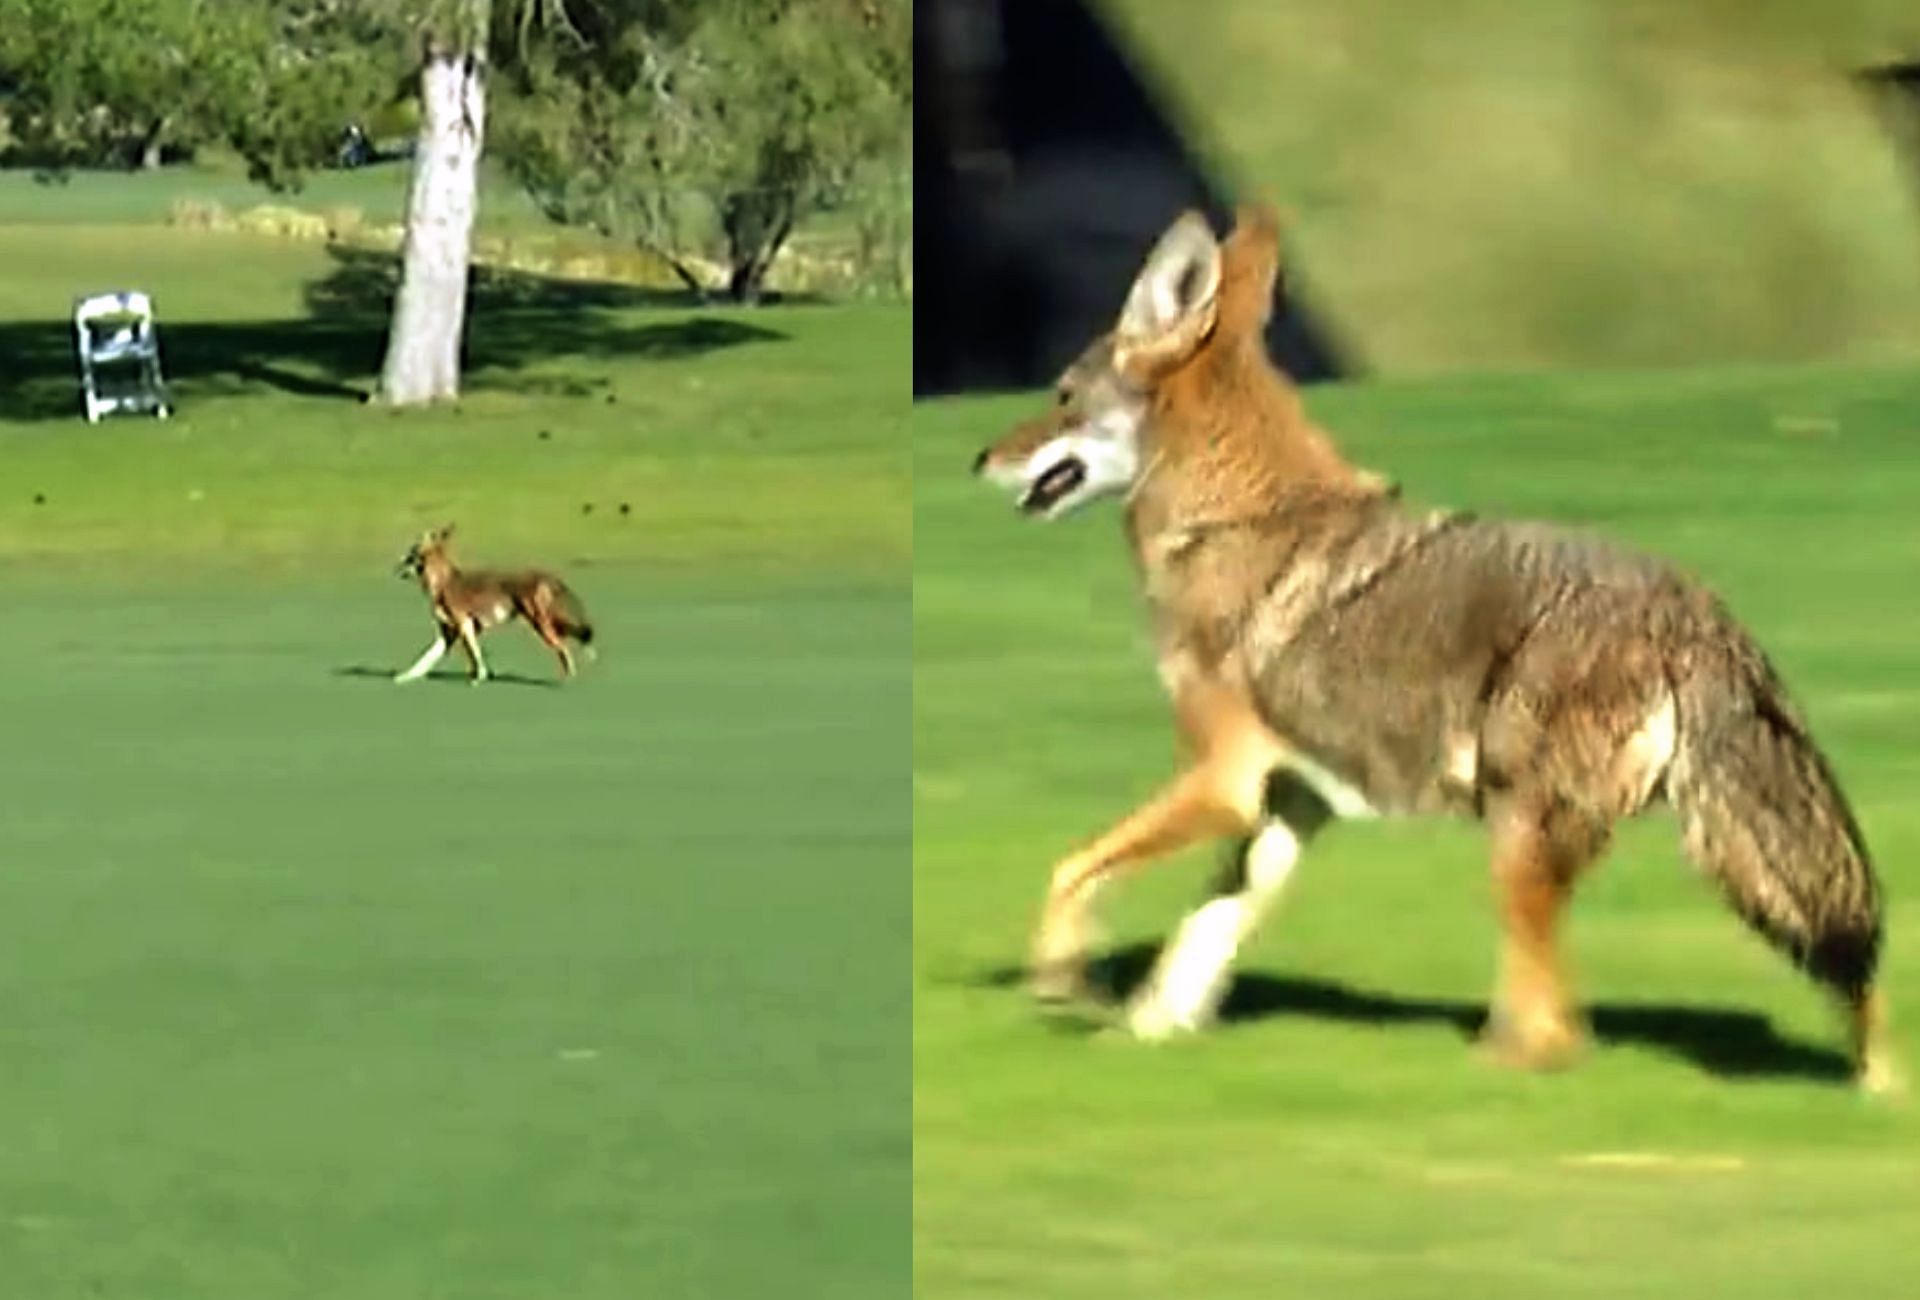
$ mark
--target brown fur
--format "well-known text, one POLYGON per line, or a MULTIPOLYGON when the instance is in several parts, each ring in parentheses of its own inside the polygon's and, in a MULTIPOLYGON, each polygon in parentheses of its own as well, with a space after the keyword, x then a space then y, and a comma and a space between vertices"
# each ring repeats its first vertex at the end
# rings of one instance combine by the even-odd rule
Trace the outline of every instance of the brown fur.
POLYGON ((1882 937, 1879 884, 1845 798, 1764 654, 1713 595, 1662 564, 1556 528, 1405 509, 1379 478, 1347 463, 1268 358, 1261 338, 1278 270, 1277 225, 1268 211, 1249 211, 1215 253, 1209 238, 1177 222, 1136 285, 1120 324, 1066 371, 1054 410, 981 453, 979 469, 1000 473, 1105 415, 1139 412, 1139 468, 1127 491, 1125 531, 1152 612, 1161 668, 1192 763, 1159 797, 1056 867, 1035 946, 1035 984, 1049 997, 1073 992, 1082 973, 1093 890, 1113 873, 1207 836, 1253 834, 1272 812, 1262 801, 1270 774, 1308 760, 1385 814, 1452 812, 1487 822, 1503 944, 1490 1038, 1501 1058, 1538 1066, 1565 1060, 1582 1037, 1559 953, 1558 924, 1578 877, 1603 855, 1614 823, 1664 799, 1678 810, 1685 848, 1755 928, 1835 994, 1847 1012, 1863 1082, 1892 1083, 1874 980, 1882 937), (1169 309, 1181 251, 1203 271, 1179 278, 1180 311, 1169 309))
POLYGON ((466 658, 473 681, 483 680, 486 674, 477 642, 480 634, 517 618, 523 620, 558 658, 563 675, 572 678, 577 668, 568 639, 589 646, 595 633, 580 600, 558 576, 540 569, 506 571, 462 570, 454 563, 448 544, 454 526, 450 524, 428 533, 410 549, 402 563, 402 576, 417 578, 430 603, 441 640, 448 649, 458 645, 466 658))

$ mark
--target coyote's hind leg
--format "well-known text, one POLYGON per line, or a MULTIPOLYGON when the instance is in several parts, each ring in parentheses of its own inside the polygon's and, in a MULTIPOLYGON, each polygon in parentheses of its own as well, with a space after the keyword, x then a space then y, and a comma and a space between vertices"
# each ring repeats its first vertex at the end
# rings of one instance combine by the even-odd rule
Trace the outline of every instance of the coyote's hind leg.
POLYGON ((566 643, 564 627, 553 606, 553 599, 545 588, 540 588, 531 600, 524 602, 520 611, 528 624, 546 647, 555 654, 559 661, 563 677, 571 678, 576 675, 576 663, 570 647, 566 643))
POLYGON ((570 678, 576 675, 576 664, 570 648, 547 612, 543 610, 529 620, 536 634, 541 640, 558 658, 563 676, 570 678))
POLYGON ((471 672, 470 681, 477 685, 487 680, 490 674, 484 659, 479 642, 477 625, 471 618, 459 624, 457 633, 460 645, 468 661, 471 672))
POLYGON ((1584 1046, 1585 1034, 1562 964, 1559 934, 1561 919, 1579 875, 1603 855, 1611 830, 1604 820, 1559 808, 1508 800, 1490 819, 1493 832, 1492 871, 1502 935, 1498 980, 1483 1041, 1492 1056, 1503 1063, 1532 1068, 1548 1068, 1568 1063, 1584 1046))
POLYGON ((1858 1085, 1868 1093, 1881 1096, 1905 1097, 1907 1089, 1906 1080, 1897 1063, 1888 1040, 1887 1014, 1884 995, 1876 989, 1861 990, 1847 1005, 1858 1085))

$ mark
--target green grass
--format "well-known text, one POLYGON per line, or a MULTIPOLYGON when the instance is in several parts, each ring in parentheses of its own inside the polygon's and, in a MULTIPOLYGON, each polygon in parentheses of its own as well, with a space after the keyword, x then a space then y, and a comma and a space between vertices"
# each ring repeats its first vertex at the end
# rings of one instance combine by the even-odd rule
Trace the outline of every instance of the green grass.
POLYGON ((534 544, 663 561, 728 559, 781 567, 836 563, 903 580, 910 534, 901 389, 910 314, 900 307, 848 306, 765 310, 603 306, 647 297, 516 278, 484 281, 468 334, 468 390, 457 410, 393 415, 363 408, 357 398, 372 389, 385 346, 385 266, 256 237, 163 230, 35 226, 0 228, 0 254, 23 271, 0 278, 0 414, 9 472, 0 492, 0 543, 19 553, 119 551, 298 555, 314 547, 367 562, 443 514, 468 521, 471 545, 534 544), (177 421, 81 424, 68 312, 75 293, 108 286, 142 286, 154 296, 164 363, 183 414, 177 421))
MULTIPOLYGON (((918 1293, 939 1300, 1015 1295, 1114 1300, 1137 1297, 1904 1295, 1920 1118, 1865 1102, 1843 1083, 1838 1031, 1820 997, 1743 929, 1684 865, 1664 815, 1632 824, 1576 903, 1570 936, 1574 970, 1601 1032, 1581 1068, 1557 1077, 1514 1076, 1479 1063, 1465 1037, 1490 988, 1494 936, 1481 835, 1468 824, 1414 820, 1338 828, 1317 843, 1289 900, 1244 956, 1233 1018, 1209 1037, 1159 1048, 1059 1031, 1031 1007, 1014 981, 1051 861, 1136 803, 1173 770, 1174 748, 1117 522, 1109 507, 1050 526, 1026 522, 964 472, 969 457, 1038 398, 930 404, 915 418, 915 1265, 918 1293), (1623 1152, 1648 1164, 1591 1162, 1623 1152)), ((1674 558, 1720 589, 1774 653, 1830 751, 1875 848, 1893 899, 1887 976, 1897 1010, 1920 997, 1915 736, 1920 728, 1912 649, 1920 640, 1920 606, 1906 596, 1920 558, 1920 372, 1832 368, 1449 380, 1314 390, 1310 404, 1362 462, 1392 470, 1415 499, 1594 526, 1674 558)), ((1117 887, 1106 913, 1114 950, 1158 943, 1201 894, 1211 854, 1197 851, 1117 887)), ((1909 1065, 1920 1059, 1910 1019, 1898 1037, 1909 1065)))
POLYGON ((361 406, 384 340, 378 281, 321 249, 133 226, 58 225, 0 227, 0 571, 8 612, 0 669, 8 810, 0 838, 0 1277, 9 1296, 168 1299, 900 1295, 908 1270, 908 797, 908 495, 902 402, 909 314, 890 306, 709 312, 576 287, 491 280, 475 299, 469 393, 456 410, 391 415, 361 406), (431 632, 423 600, 392 568, 419 528, 456 518, 465 559, 560 567, 599 624, 602 656, 568 687, 524 628, 489 640, 499 683, 473 690, 454 675, 402 689, 382 676, 412 661, 431 632), (74 292, 124 282, 155 292, 178 418, 79 421, 65 315, 74 292))
POLYGON ((1854 73, 1913 54, 1912 6, 1896 0, 1809 5, 1788 0, 1469 0, 1438 6, 1387 0, 1216 0, 1194 5, 1102 0, 1183 126, 1234 192, 1268 194, 1288 209, 1296 288, 1360 363, 1383 375, 1542 367, 1883 360, 1920 357, 1920 164, 1854 73))

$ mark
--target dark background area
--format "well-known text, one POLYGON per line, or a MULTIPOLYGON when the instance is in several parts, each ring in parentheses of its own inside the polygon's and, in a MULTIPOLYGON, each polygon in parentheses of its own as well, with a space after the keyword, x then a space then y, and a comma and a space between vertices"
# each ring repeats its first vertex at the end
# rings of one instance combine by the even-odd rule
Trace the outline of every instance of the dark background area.
MULTIPOLYGON (((1146 251, 1181 210, 1199 206, 1224 228, 1235 196, 1205 172, 1179 129, 1102 20, 1081 0, 915 0, 916 285, 914 391, 917 397, 1044 385, 1113 319, 1146 251)), ((1303 382, 1339 376, 1347 362, 1289 282, 1269 330, 1270 349, 1283 367, 1303 382)))

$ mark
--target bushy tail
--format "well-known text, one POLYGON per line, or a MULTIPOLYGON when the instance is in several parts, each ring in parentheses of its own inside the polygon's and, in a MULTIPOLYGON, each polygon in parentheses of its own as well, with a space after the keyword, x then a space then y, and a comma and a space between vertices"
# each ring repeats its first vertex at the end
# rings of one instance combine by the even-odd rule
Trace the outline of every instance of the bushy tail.
POLYGON ((551 584, 559 631, 584 646, 592 645, 595 633, 582 601, 564 582, 554 579, 551 584))
POLYGON ((1879 884, 1863 836, 1829 766, 1765 660, 1745 646, 1739 662, 1701 671, 1679 684, 1679 743, 1668 777, 1668 794, 1680 817, 1687 854, 1716 881, 1740 916, 1863 1018, 1871 998, 1883 935, 1879 884))

